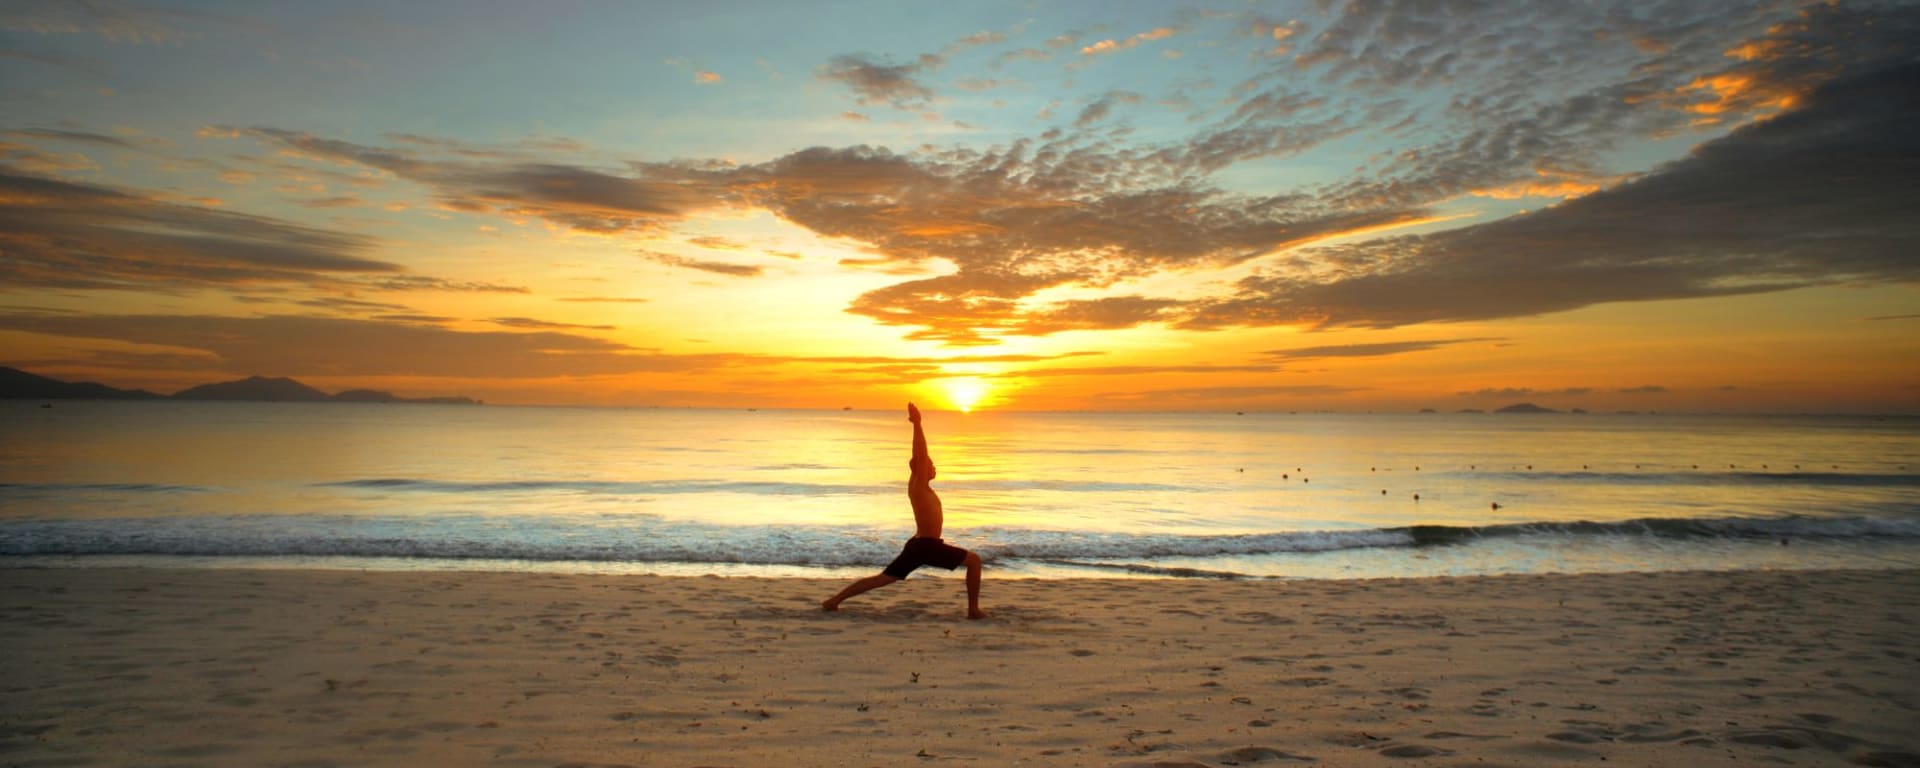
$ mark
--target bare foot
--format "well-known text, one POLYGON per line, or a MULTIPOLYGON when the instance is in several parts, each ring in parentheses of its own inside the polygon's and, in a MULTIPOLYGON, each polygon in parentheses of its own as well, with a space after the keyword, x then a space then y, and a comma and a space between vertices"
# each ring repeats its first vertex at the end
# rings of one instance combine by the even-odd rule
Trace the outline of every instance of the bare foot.
POLYGON ((987 618, 987 614, 983 611, 976 608, 969 609, 967 618, 970 620, 978 620, 987 618))
POLYGON ((908 409, 908 420, 916 424, 921 422, 921 416, 920 412, 914 404, 910 402, 907 407, 908 409))
POLYGON ((836 612, 838 609, 838 603, 832 599, 829 599, 822 602, 821 609, 826 612, 836 612))

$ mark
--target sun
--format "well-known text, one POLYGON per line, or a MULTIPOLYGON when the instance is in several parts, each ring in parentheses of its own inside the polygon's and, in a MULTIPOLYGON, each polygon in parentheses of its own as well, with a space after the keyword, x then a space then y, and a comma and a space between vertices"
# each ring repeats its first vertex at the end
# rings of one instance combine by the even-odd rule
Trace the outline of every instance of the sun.
POLYGON ((944 379, 940 385, 949 404, 958 411, 969 413, 984 400, 991 390, 989 384, 981 379, 972 377, 944 379))

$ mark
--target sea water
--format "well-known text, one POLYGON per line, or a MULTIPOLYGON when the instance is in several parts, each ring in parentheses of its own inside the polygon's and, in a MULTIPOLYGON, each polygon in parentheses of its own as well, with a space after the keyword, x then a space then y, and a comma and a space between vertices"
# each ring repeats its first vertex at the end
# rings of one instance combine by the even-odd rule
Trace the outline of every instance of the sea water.
MULTIPOLYGON (((980 552, 997 574, 1049 578, 1101 576, 1366 578, 1510 573, 1920 567, 1920 418, 1613 414, 927 413, 949 541, 980 552)), ((456 406, 405 404, 61 401, 0 401, 0 565, 152 564, 846 576, 876 571, 914 530, 904 492, 911 431, 902 412, 456 406)))

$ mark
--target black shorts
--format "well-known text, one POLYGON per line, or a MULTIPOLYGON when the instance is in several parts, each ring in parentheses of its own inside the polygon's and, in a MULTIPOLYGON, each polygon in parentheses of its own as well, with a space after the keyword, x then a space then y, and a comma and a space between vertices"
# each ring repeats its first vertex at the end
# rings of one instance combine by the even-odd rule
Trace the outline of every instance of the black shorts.
POLYGON ((964 562, 969 553, 964 549, 947 544, 942 539, 914 537, 908 540, 899 556, 882 571, 886 574, 902 580, 920 566, 935 566, 953 570, 964 562))

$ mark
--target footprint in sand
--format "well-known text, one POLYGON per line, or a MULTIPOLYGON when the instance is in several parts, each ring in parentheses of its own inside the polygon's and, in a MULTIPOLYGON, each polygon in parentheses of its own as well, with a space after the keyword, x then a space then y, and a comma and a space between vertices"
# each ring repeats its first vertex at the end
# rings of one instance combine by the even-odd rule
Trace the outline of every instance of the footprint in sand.
POLYGON ((1417 758, 1452 755, 1452 751, 1421 745, 1398 745, 1381 749, 1377 753, 1385 756, 1399 758, 1417 758))
POLYGON ((1240 765, 1271 761, 1318 762, 1317 758, 1293 754, 1269 747, 1249 746, 1220 753, 1217 757, 1218 762, 1228 765, 1240 765))

